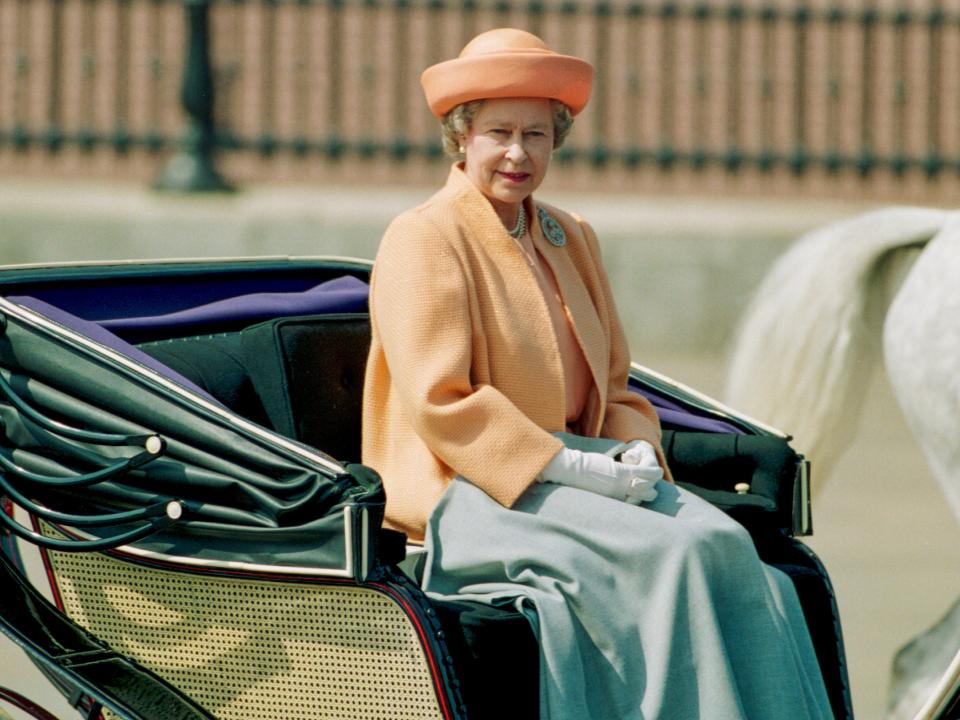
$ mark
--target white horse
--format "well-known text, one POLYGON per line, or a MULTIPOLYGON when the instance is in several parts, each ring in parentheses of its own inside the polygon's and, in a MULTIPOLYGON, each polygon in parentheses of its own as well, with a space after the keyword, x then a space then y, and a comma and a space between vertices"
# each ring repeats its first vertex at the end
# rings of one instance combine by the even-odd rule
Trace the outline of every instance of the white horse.
MULTIPOLYGON (((822 467, 828 466, 852 437, 861 410, 872 363, 882 352, 888 377, 906 420, 954 514, 960 520, 960 213, 920 208, 890 208, 832 224, 801 238, 778 260, 761 285, 742 321, 731 359, 727 390, 728 404, 794 434, 794 446, 822 467)), ((960 660, 960 603, 936 627, 897 654, 889 718, 912 717, 918 698, 929 697, 947 665, 960 660)))

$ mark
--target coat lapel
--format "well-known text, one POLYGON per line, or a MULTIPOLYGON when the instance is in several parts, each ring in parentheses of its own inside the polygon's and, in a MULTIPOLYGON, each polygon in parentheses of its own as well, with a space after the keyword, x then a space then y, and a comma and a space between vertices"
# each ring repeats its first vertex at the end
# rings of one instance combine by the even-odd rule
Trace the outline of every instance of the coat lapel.
MULTIPOLYGON (((609 353, 608 340, 593 300, 575 262, 574 254, 583 250, 579 228, 563 226, 569 241, 558 247, 546 240, 537 212, 537 204, 529 197, 526 206, 533 243, 554 274, 563 300, 572 317, 574 333, 591 371, 594 387, 584 410, 582 432, 596 435, 605 407, 605 393, 602 389, 607 387, 609 372, 609 353)), ((545 323, 552 328, 549 312, 538 283, 515 243, 504 230, 494 210, 456 164, 448 179, 448 189, 458 196, 471 237, 482 238, 490 253, 516 282, 521 283, 526 292, 537 298, 541 316, 537 325, 545 323)), ((562 370, 558 364, 555 370, 562 383, 562 370)), ((556 335, 550 332, 554 345, 556 350, 556 335)), ((558 390, 563 398, 561 384, 558 390)))
MULTIPOLYGON (((553 272, 563 300, 571 315, 575 335, 590 368, 598 397, 602 400, 604 393, 600 390, 607 386, 609 372, 607 339, 595 306, 582 277, 578 271, 571 254, 579 243, 568 242, 558 247, 546 240, 534 207, 533 220, 531 230, 534 244, 553 272)), ((563 228, 569 236, 574 229, 563 228)))
MULTIPOLYGON (((544 392, 544 402, 551 408, 556 407, 556 427, 564 427, 565 399, 563 373, 556 336, 549 311, 539 284, 522 251, 505 230, 494 209, 458 166, 454 165, 447 186, 456 196, 460 216, 471 242, 481 242, 483 253, 499 270, 499 277, 510 284, 510 295, 528 310, 518 314, 516 306, 512 308, 510 324, 528 337, 535 337, 539 345, 538 362, 542 370, 538 378, 544 392)), ((532 205, 528 200, 527 209, 529 214, 532 205)))

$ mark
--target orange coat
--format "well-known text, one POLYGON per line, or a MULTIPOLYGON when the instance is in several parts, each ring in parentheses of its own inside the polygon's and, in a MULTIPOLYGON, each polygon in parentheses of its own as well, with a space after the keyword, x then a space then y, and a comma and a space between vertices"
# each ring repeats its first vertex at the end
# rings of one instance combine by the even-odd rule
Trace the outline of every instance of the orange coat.
MULTIPOLYGON (((372 277, 370 303, 372 337, 364 389, 362 460, 381 474, 387 495, 386 524, 421 540, 429 515, 454 475, 465 477, 507 508, 515 502, 562 446, 551 432, 566 430, 565 387, 557 341, 543 293, 514 240, 508 234, 490 204, 457 165, 453 167, 446 186, 424 204, 401 214, 390 224, 380 245, 372 277)), ((553 271, 594 380, 575 433, 621 440, 646 439, 659 449, 661 427, 649 401, 626 389, 630 357, 592 229, 583 220, 538 202, 566 232, 566 245, 557 248, 545 239, 534 212, 530 214, 533 241, 553 271)))

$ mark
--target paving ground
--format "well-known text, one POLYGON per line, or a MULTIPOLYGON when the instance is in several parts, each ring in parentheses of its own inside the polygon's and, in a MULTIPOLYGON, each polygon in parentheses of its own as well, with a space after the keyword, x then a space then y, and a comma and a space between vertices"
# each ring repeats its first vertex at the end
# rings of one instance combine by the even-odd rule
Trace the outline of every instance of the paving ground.
MULTIPOLYGON (((890 661, 897 648, 940 616, 960 593, 960 527, 950 515, 905 427, 882 375, 876 375, 857 439, 832 471, 813 468, 820 490, 814 501, 815 536, 809 542, 828 567, 836 587, 845 630, 856 712, 864 720, 878 720, 883 714, 890 661)), ((722 396, 725 341, 739 309, 771 260, 800 232, 865 208, 838 204, 769 203, 665 198, 560 196, 556 204, 581 211, 596 225, 637 359, 706 393, 722 396)), ((329 253, 371 257, 386 219, 428 193, 420 190, 360 192, 268 189, 212 200, 158 197, 135 188, 51 187, 0 182, 0 263, 104 258, 329 253)), ((67 718, 62 701, 43 689, 22 657, 0 639, 0 682, 33 688, 36 696, 67 718)))

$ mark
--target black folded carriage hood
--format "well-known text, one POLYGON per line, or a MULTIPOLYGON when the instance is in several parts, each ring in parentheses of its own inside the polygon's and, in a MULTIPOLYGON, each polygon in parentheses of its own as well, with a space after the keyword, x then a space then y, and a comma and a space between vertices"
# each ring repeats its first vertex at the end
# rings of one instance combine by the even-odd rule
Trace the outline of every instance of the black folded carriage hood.
MULTIPOLYGON (((0 398, 0 453, 3 457, 0 494, 26 498, 58 516, 96 516, 179 503, 183 516, 135 545, 144 551, 204 561, 254 563, 321 569, 337 575, 361 578, 370 566, 372 550, 365 545, 381 523, 384 497, 378 476, 361 466, 344 466, 333 459, 247 421, 200 394, 46 316, 0 298, 0 372, 4 393, 0 398), (137 456, 129 470, 102 482, 73 484, 68 480, 95 473, 137 456), (130 446, 78 439, 71 428, 133 439, 130 446)), ((137 528, 136 522, 97 528, 76 523, 79 538, 89 540, 137 528)), ((60 529, 72 536, 69 521, 60 529)))

